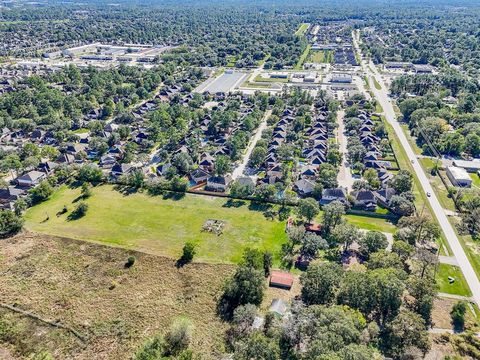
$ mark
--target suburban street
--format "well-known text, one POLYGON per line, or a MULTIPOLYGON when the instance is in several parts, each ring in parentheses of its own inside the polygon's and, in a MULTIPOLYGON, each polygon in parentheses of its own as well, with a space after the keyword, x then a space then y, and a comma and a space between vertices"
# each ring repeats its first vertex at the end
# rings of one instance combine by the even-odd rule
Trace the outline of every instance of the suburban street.
MULTIPOLYGON (((414 152, 396 117, 392 104, 383 81, 373 62, 368 65, 362 58, 361 65, 368 79, 370 86, 375 98, 383 108, 386 119, 392 126, 398 139, 405 150, 408 159, 412 160, 412 166, 419 180, 424 193, 431 193, 427 199, 433 211, 453 253, 463 273, 472 293, 472 299, 480 306, 480 283, 473 268, 468 259, 457 236, 442 207, 423 169, 417 160, 414 152), (381 90, 376 89, 373 78, 381 85, 381 90)), ((357 33, 352 33, 356 50, 361 55, 361 51, 358 42, 357 33)))
POLYGON ((354 180, 351 171, 350 167, 346 158, 347 150, 347 138, 345 135, 345 130, 344 121, 345 111, 341 110, 337 112, 338 133, 337 135, 340 148, 339 149, 342 154, 343 154, 342 161, 338 175, 337 179, 340 186, 346 188, 350 192, 351 192, 354 180))
POLYGON ((260 124, 257 129, 255 134, 252 138, 245 152, 240 164, 236 167, 232 173, 232 179, 235 180, 242 175, 248 163, 251 154, 256 144, 261 137, 263 131, 267 126, 267 120, 270 116, 272 112, 271 110, 267 110, 264 115, 260 124))

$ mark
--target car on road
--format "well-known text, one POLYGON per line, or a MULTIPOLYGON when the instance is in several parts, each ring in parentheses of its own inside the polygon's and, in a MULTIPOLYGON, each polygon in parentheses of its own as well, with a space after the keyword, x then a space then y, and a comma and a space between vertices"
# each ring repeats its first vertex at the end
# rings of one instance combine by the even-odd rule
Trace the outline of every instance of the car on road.
POLYGON ((426 193, 427 197, 430 197, 432 195, 430 194, 432 193, 428 192, 426 193))
POLYGON ((413 159, 411 159, 411 163, 414 164, 415 160, 413 159))

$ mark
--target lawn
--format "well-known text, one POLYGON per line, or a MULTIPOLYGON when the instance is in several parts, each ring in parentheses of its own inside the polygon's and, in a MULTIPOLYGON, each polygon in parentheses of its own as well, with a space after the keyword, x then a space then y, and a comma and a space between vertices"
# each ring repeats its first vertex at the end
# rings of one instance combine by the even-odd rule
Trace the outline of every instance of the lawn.
POLYGON ((437 282, 439 286, 439 292, 464 296, 471 296, 471 293, 467 283, 459 267, 447 264, 439 264, 438 267, 436 276, 437 282), (450 276, 456 280, 451 284, 449 283, 448 278, 450 276))
POLYGON ((312 49, 309 54, 307 60, 307 62, 312 63, 329 63, 333 62, 333 52, 328 50, 313 51, 312 49))
POLYGON ((473 181, 473 185, 478 186, 476 187, 480 187, 480 178, 478 174, 472 173, 471 172, 470 177, 471 177, 473 181))
POLYGON ((256 82, 278 82, 285 83, 289 82, 289 80, 288 78, 284 78, 266 77, 262 77, 261 75, 257 75, 254 80, 256 82))
POLYGON ((296 65, 295 66, 295 70, 301 70, 304 63, 310 51, 311 47, 310 43, 305 49, 303 53, 301 55, 296 65))
POLYGON ((373 79, 374 85, 377 90, 381 90, 381 86, 378 82, 374 76, 373 79))
POLYGON ((93 189, 93 194, 86 202, 89 207, 86 216, 77 220, 67 221, 68 213, 57 217, 56 214, 66 205, 70 213, 74 208, 74 201, 79 195, 79 189, 73 189, 63 186, 47 201, 27 210, 25 227, 29 230, 46 234, 91 241, 178 258, 185 241, 194 241, 197 245, 196 260, 210 262, 230 263, 239 261, 245 247, 253 247, 270 251, 278 255, 282 243, 286 241, 285 224, 279 221, 266 219, 262 211, 249 202, 238 202, 232 206, 227 199, 188 194, 180 199, 165 199, 160 196, 154 197, 143 194, 122 195, 110 186, 103 186, 93 189), (202 231, 202 227, 207 219, 215 219, 225 221, 225 226, 222 236, 202 231))
POLYGON ((309 25, 308 23, 302 23, 299 27, 297 31, 295 33, 296 36, 304 36, 308 29, 309 25))

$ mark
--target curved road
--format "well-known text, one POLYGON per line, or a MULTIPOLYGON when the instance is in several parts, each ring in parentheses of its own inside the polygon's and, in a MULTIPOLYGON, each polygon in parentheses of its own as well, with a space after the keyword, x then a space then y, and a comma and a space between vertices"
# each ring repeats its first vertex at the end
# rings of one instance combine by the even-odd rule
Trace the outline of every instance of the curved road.
MULTIPOLYGON (((463 273, 472 293, 472 298, 480 307, 480 283, 475 272, 466 255, 464 250, 435 193, 427 177, 418 161, 416 160, 416 156, 401 127, 396 119, 394 110, 390 99, 386 92, 386 88, 380 75, 377 71, 374 65, 368 66, 365 60, 361 59, 361 65, 370 83, 370 87, 376 99, 380 103, 383 108, 386 119, 392 126, 409 159, 415 159, 412 165, 417 176, 425 193, 429 192, 431 196, 427 198, 454 255, 463 273), (374 77, 381 86, 381 90, 377 90, 372 79, 374 77)), ((356 51, 361 54, 358 44, 356 34, 352 34, 356 51)))

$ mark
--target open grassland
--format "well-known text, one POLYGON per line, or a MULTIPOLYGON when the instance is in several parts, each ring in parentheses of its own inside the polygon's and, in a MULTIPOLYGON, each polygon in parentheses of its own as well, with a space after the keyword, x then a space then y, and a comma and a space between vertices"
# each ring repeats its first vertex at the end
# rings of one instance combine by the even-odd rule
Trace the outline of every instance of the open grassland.
MULTIPOLYGON (((93 189, 93 195, 85 201, 89 207, 86 216, 77 220, 68 220, 68 214, 73 210, 80 195, 80 190, 63 186, 47 201, 29 209, 25 216, 26 221, 25 226, 28 230, 45 234, 97 242, 176 258, 180 256, 182 247, 186 241, 192 241, 197 244, 196 260, 210 262, 235 263, 239 261, 245 248, 250 247, 273 252, 275 259, 275 265, 279 265, 281 245, 288 239, 285 230, 285 222, 267 219, 264 213, 270 206, 246 201, 234 201, 224 198, 190 194, 177 198, 155 197, 140 193, 124 195, 109 186, 101 186, 93 189), (202 227, 207 219, 221 220, 226 222, 223 234, 217 235, 202 231, 202 227), (69 212, 59 216, 55 216, 66 205, 69 212)), ((394 232, 395 226, 386 220, 348 214, 347 220, 361 228, 386 232, 394 232)), ((321 213, 315 221, 321 222, 321 213)))
POLYGON ((327 50, 319 50, 321 51, 315 50, 311 50, 307 58, 306 62, 311 63, 332 63, 333 61, 333 51, 327 50))
POLYGON ((177 317, 187 317, 193 324, 192 349, 204 359, 215 359, 223 349, 223 336, 226 326, 216 315, 216 300, 221 292, 223 282, 235 269, 230 265, 193 263, 180 268, 175 267, 175 260, 81 241, 28 233, 24 233, 10 239, 0 241, 0 303, 14 304, 19 308, 30 311, 44 319, 57 321, 75 330, 84 338, 84 343, 68 332, 18 314, 0 307, 0 349, 5 348, 17 359, 31 359, 32 355, 46 350, 56 359, 106 359, 130 359, 138 347, 148 338, 157 333, 163 334, 177 317), (132 255, 136 257, 135 265, 125 268, 126 259, 132 255))
POLYGON ((139 193, 128 195, 124 195, 109 186, 94 187, 92 196, 85 201, 89 207, 87 214, 79 220, 67 220, 68 213, 57 217, 55 214, 67 205, 69 212, 75 208, 75 200, 80 196, 80 190, 63 186, 48 201, 33 207, 26 214, 26 228, 32 231, 77 239, 94 241, 176 258, 180 256, 185 241, 192 241, 197 244, 197 260, 202 261, 231 263, 240 260, 244 247, 252 247, 278 254, 282 243, 286 242, 285 226, 284 222, 268 219, 263 215, 264 207, 247 201, 228 201, 228 199, 188 194, 182 197, 165 199, 160 196, 154 197, 139 193), (208 218, 225 221, 224 233, 220 235, 202 231, 202 227, 208 218), (48 215, 50 220, 45 221, 48 215))
POLYGON ((467 283, 459 267, 447 264, 440 263, 438 266, 436 276, 437 283, 439 286, 439 292, 458 295, 465 296, 471 296, 471 292, 467 283), (448 278, 449 276, 455 279, 454 283, 449 283, 448 278))
POLYGON ((308 23, 302 23, 299 27, 295 33, 296 36, 304 36, 306 33, 308 29, 309 25, 308 23))
POLYGON ((304 51, 301 55, 297 63, 294 68, 296 69, 294 70, 301 70, 305 61, 306 60, 311 48, 311 46, 312 45, 308 44, 304 51))

